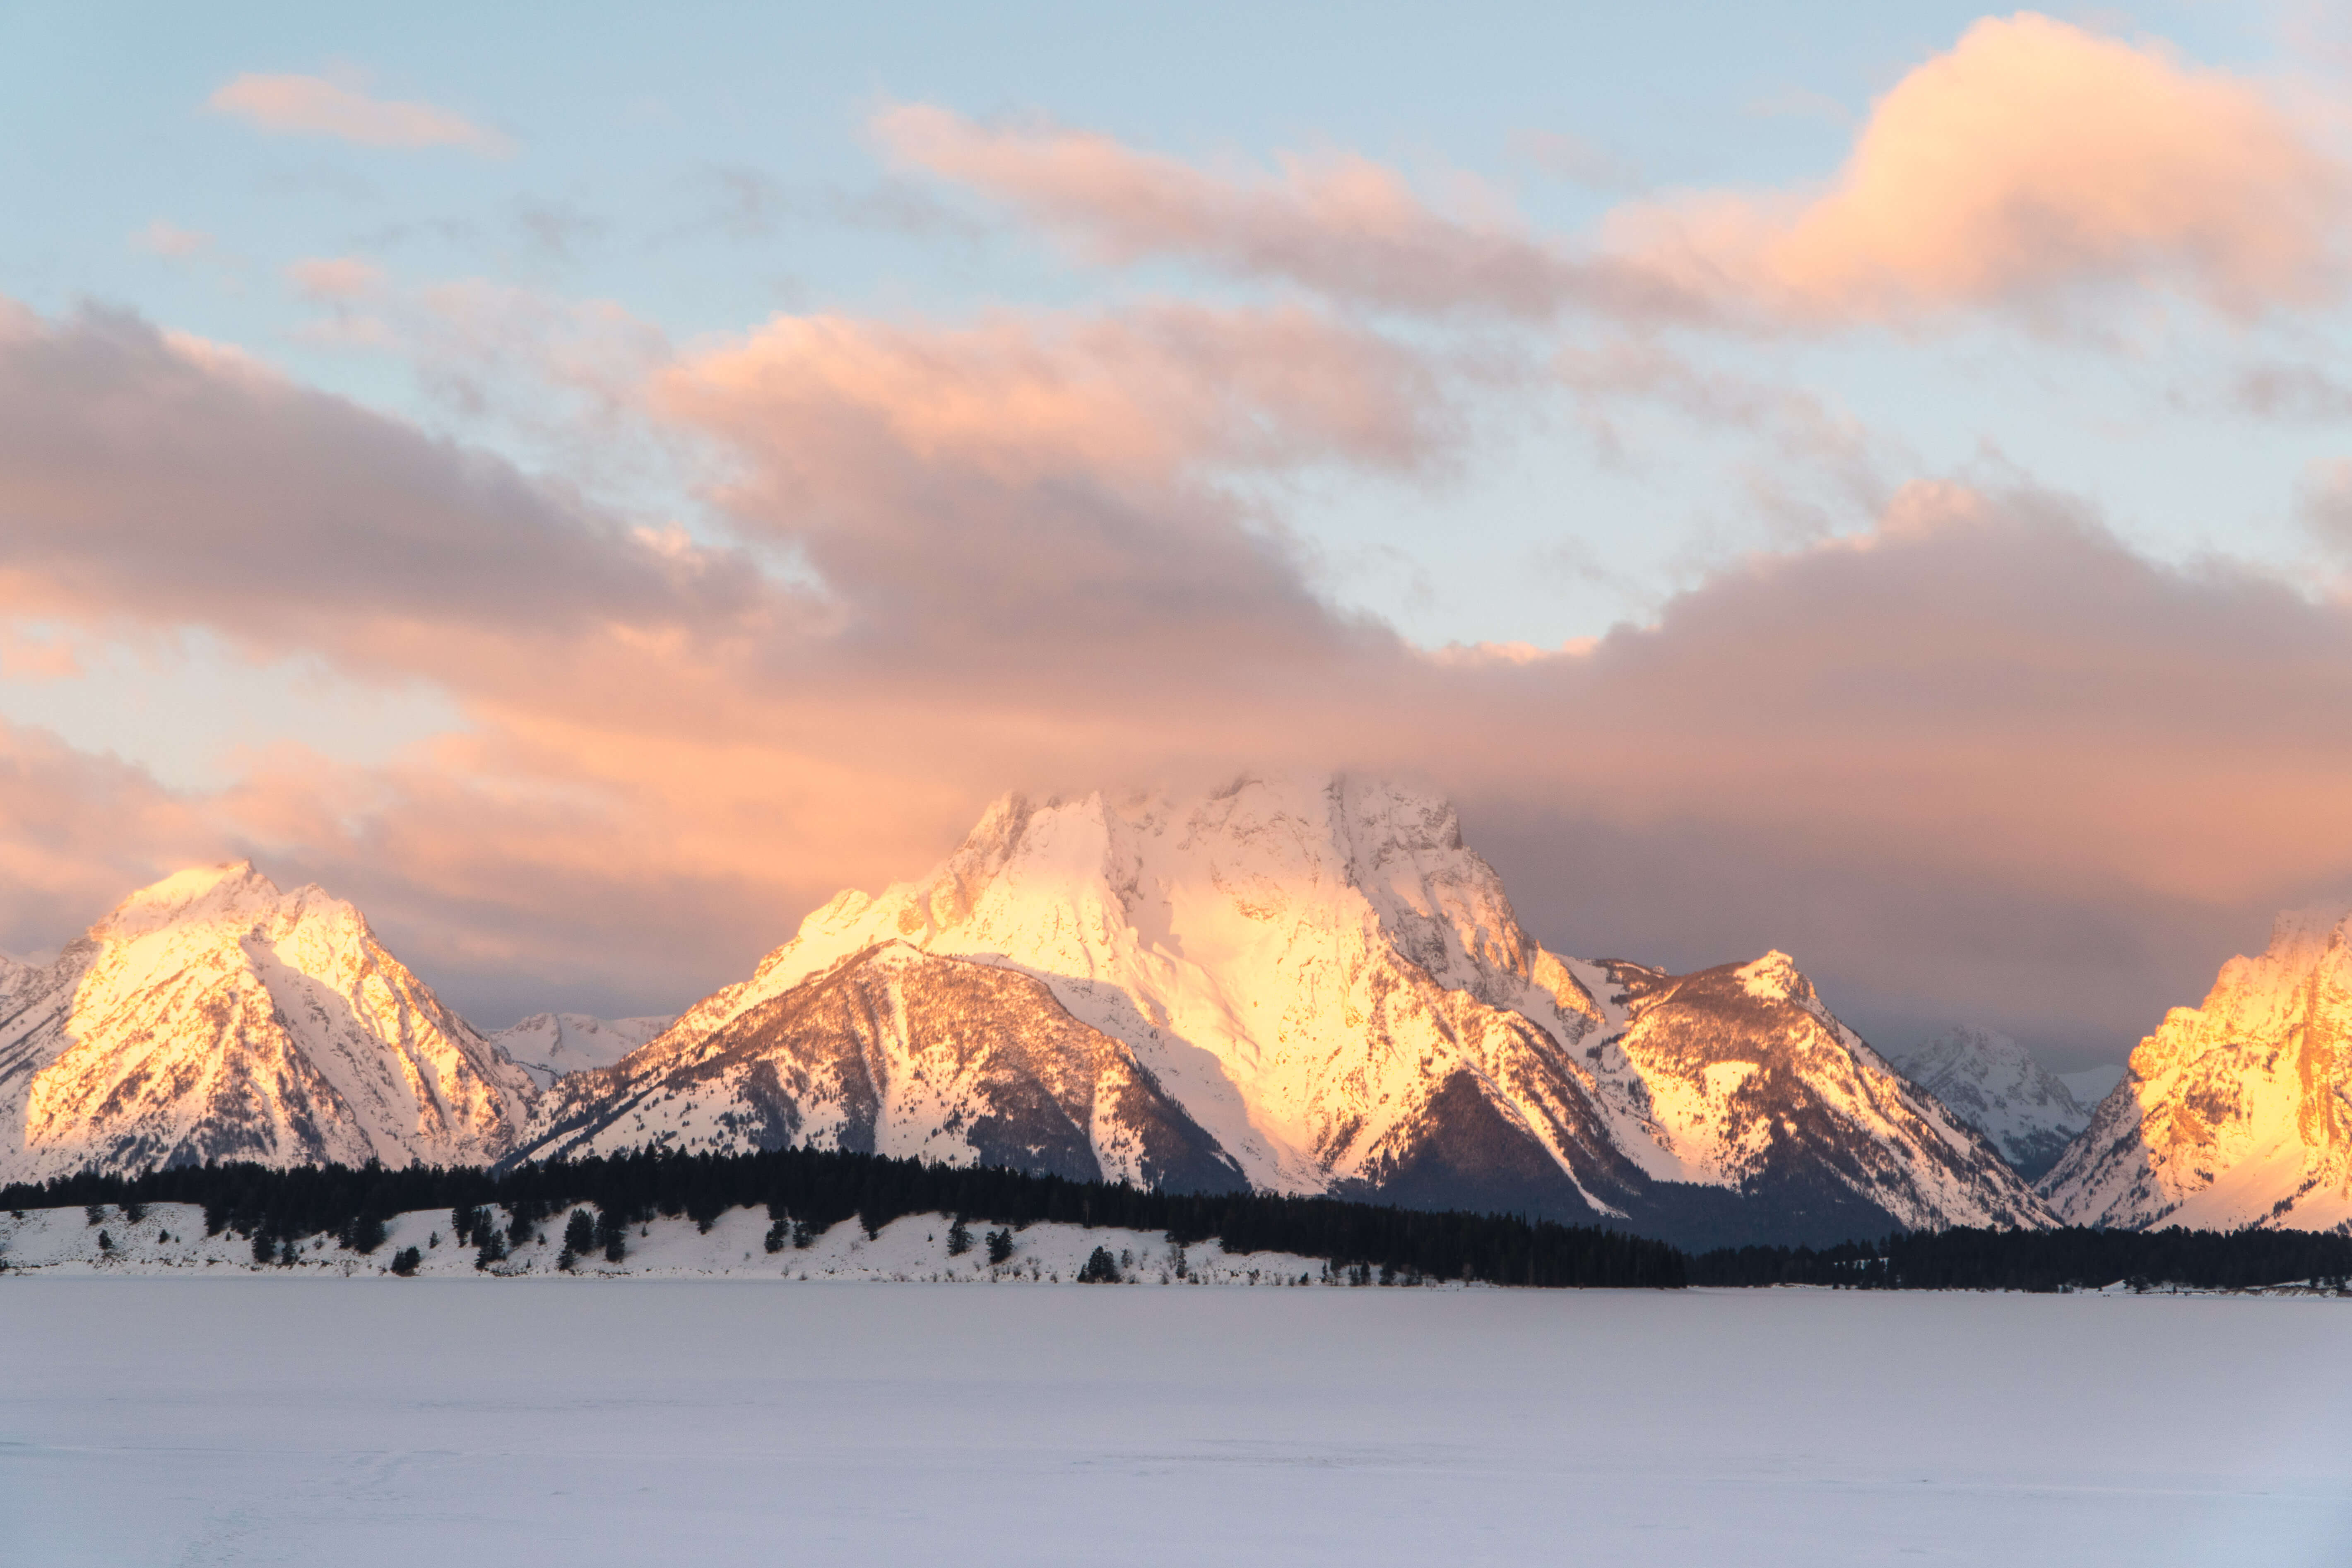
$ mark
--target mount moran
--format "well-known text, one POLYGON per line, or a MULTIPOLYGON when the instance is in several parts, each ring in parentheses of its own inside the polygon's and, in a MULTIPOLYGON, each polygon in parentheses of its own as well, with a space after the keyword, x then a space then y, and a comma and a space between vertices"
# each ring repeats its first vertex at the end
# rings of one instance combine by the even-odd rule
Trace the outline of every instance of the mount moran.
MULTIPOLYGON (((1685 1242, 1840 1239, 1902 1226, 2040 1226, 2085 1212, 2077 1143, 2035 1193, 2012 1166, 2048 1163, 2081 1111, 2005 1041, 1955 1036, 1911 1068, 1966 1104, 1950 1108, 1842 1026, 1786 954, 1685 974, 1549 953, 1521 930, 1496 872, 1465 846, 1445 802, 1377 781, 1248 778, 1207 797, 1002 799, 933 874, 877 895, 841 893, 755 969, 670 1022, 541 1015, 494 1037, 470 1028, 379 944, 356 910, 311 888, 282 894, 246 864, 182 873, 131 898, 50 964, 0 973, 0 1179, 215 1159, 485 1163, 657 1148, 729 1152, 797 1143, 1204 1190, 1248 1187, 1607 1222, 1685 1242)), ((2136 1071, 2099 1110, 2112 1143, 2144 1079, 2136 1071)), ((2131 1225, 2177 1198, 2098 1211, 2131 1225)))

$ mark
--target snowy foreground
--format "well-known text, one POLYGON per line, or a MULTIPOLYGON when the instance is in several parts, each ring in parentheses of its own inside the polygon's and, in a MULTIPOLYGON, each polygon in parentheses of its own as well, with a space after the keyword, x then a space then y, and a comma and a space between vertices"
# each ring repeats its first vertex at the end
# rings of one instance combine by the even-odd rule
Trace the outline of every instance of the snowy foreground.
MULTIPOLYGON (((1058 1283, 1072 1281, 1097 1246, 1119 1258, 1127 1282, 1140 1284, 1293 1286, 1323 1280, 1324 1260, 1286 1253, 1226 1254, 1214 1240, 1176 1250, 1163 1234, 1042 1222, 1014 1233, 1013 1255, 1002 1265, 990 1265, 981 1242, 988 1226, 972 1226, 972 1249, 957 1258, 948 1253, 949 1217, 936 1215, 904 1215, 870 1237, 854 1219, 811 1237, 808 1247, 765 1249, 770 1223, 764 1209, 735 1208, 719 1216, 707 1233, 685 1218, 659 1218, 628 1228, 625 1257, 610 1263, 600 1254, 574 1259, 568 1276, 687 1279, 754 1278, 816 1282, 1058 1283)), ((417 1249, 416 1277, 561 1277, 562 1215, 499 1260, 481 1266, 475 1247, 456 1245, 448 1210, 419 1211, 394 1217, 383 1242, 364 1255, 345 1250, 325 1236, 303 1239, 295 1262, 256 1267, 251 1243, 233 1233, 206 1237, 200 1206, 158 1203, 134 1222, 111 1205, 93 1222, 83 1208, 27 1211, 21 1218, 0 1213, 0 1267, 11 1272, 135 1274, 260 1273, 272 1277, 388 1275, 399 1251, 417 1249)), ((488 1210, 502 1232, 510 1215, 502 1205, 488 1210)))
POLYGON ((130 1278, 47 1270, 0 1275, 0 1561, 48 1565, 785 1563, 803 1564, 1402 1563, 1711 1565, 1890 1563, 2339 1565, 2352 1559, 2352 1311, 2337 1300, 1750 1291, 1670 1293, 1343 1289, 1223 1290, 1007 1284, 991 1289, 753 1279, 346 1279, 328 1271, 221 1269, 130 1278))

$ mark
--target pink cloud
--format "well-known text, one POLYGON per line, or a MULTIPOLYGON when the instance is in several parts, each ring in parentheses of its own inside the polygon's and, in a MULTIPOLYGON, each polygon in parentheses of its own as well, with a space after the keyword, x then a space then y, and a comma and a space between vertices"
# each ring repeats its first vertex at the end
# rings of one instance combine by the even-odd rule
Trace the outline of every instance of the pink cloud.
POLYGON ((450 146, 500 156, 512 149, 509 140, 452 110, 425 102, 381 100, 370 97, 355 83, 312 76, 243 73, 218 89, 207 99, 207 108, 273 133, 326 136, 374 147, 404 148, 450 146))
POLYGON ((175 258, 182 258, 199 254, 213 246, 213 237, 206 233, 185 228, 158 217, 131 238, 134 247, 153 255, 175 258))
MULTIPOLYGON (((2189 65, 2160 44, 2133 44, 2030 13, 1977 22, 1949 51, 1916 66, 1874 105, 1843 168, 1822 186, 1760 192, 1704 191, 1621 206, 1589 237, 1541 235, 1490 198, 1453 212, 1433 205, 1397 171, 1351 153, 1278 156, 1275 168, 1203 167, 1054 123, 980 124, 933 104, 896 104, 875 116, 874 132, 898 161, 1003 202, 1101 264, 1180 257, 1236 277, 1290 281, 1338 300, 1424 314, 1475 310, 1538 320, 1584 311, 1623 322, 1827 328, 1990 308, 2048 311, 2083 289, 2123 285, 2175 290, 2239 318, 2341 298, 2352 173, 2286 94, 2249 77, 2189 65)), ((1556 138, 1539 143, 1587 163, 1581 144, 1556 138)))
POLYGON ((1328 629, 1279 531, 1247 514, 1218 483, 1235 474, 1284 474, 1323 461, 1404 473, 1441 460, 1456 437, 1443 379, 1419 356, 1302 310, 1223 310, 1160 303, 1117 315, 1059 317, 1000 314, 971 326, 897 325, 826 317, 779 319, 740 341, 705 347, 656 379, 654 404, 667 419, 716 439, 735 477, 714 493, 747 531, 793 541, 856 625, 896 624, 925 640, 994 630, 1000 651, 1026 647, 1044 658, 1078 626, 1125 627, 1120 665, 1156 656, 1160 637, 1216 622, 1226 647, 1328 629))
POLYGON ((1694 295, 1794 323, 1880 321, 2042 298, 2082 285, 2122 282, 2171 287, 2236 316, 2337 299, 2345 280, 2347 170, 2260 81, 2187 64, 2160 45, 2137 46, 2031 13, 1975 23, 1950 51, 1914 68, 1874 105, 1844 167, 1823 192, 1703 193, 1613 214, 1604 247, 1694 295))
POLYGON ((2137 556, 2081 510, 2042 496, 1915 486, 1863 540, 1782 549, 1721 569, 1637 626, 1570 650, 1428 654, 1334 606, 1247 487, 1316 463, 1429 463, 1448 448, 1403 363, 1312 315, 1159 312, 1003 319, 965 328, 791 318, 679 360, 649 391, 664 419, 723 460, 725 513, 754 545, 740 554, 617 518, 542 479, 118 318, 5 317, 0 334, 0 605, 12 620, 102 635, 198 626, 278 657, 307 650, 351 680, 427 681, 459 704, 467 727, 377 770, 335 768, 292 749, 255 759, 236 790, 183 798, 69 752, 21 764, 54 784, 0 799, 0 868, 21 864, 39 899, 0 881, 0 927, 12 931, 138 879, 131 863, 238 848, 362 899, 404 951, 464 1001, 674 1003, 727 978, 832 890, 919 872, 1000 790, 1196 782, 1244 767, 1350 767, 1417 775, 1455 793, 1538 931, 1565 947, 1690 963, 1790 946, 1843 1005, 1951 1006, 2040 1029, 2126 1030, 2240 940, 2235 923, 2352 879, 2352 830, 2339 806, 2352 727, 2352 612, 2244 571, 2167 569, 2137 556), (141 826, 121 842, 59 824, 80 790, 141 826))
POLYGON ((383 281, 383 270, 372 262, 354 257, 301 258, 287 267, 287 277, 303 295, 317 301, 346 303, 369 294, 383 281))
POLYGON ((1158 254, 1188 257, 1233 274, 1288 279, 1330 295, 1418 312, 1472 308, 1542 317, 1601 289, 1591 270, 1502 212, 1444 215, 1427 205, 1397 172, 1351 153, 1281 156, 1276 172, 1211 173, 1170 157, 1132 149, 1105 135, 1046 124, 983 126, 934 105, 901 103, 876 115, 874 131, 897 160, 1005 201, 1097 260, 1123 264, 1158 254))

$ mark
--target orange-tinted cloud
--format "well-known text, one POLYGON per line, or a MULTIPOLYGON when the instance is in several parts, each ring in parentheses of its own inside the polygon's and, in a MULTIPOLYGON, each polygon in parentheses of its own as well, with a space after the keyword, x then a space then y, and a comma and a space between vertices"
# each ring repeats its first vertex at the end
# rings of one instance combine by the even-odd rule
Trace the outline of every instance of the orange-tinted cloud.
POLYGON ((1043 656, 1095 628, 1115 628, 1132 657, 1156 658, 1161 634, 1197 636, 1213 622, 1224 629, 1205 647, 1318 635, 1329 619, 1305 586, 1287 542, 1226 496, 1214 481, 1235 473, 1283 473, 1326 461, 1403 472, 1437 459, 1454 438, 1444 386, 1421 357, 1300 310, 1227 310, 1161 304, 1120 314, 1073 318, 1000 315, 971 327, 898 325, 831 318, 782 318, 737 342, 714 346, 670 368, 656 384, 656 407, 719 443, 735 477, 716 494, 747 531, 792 541, 820 574, 851 625, 898 627, 912 646, 985 637, 1000 656, 1020 647, 1043 656))
POLYGON ((2237 316, 2340 298, 2352 189, 2346 166, 2258 80, 2189 65, 2161 45, 2138 46, 2029 13, 1975 23, 1950 51, 1911 70, 1874 107, 1843 169, 1821 193, 1706 194, 1622 210, 1609 222, 1604 248, 1687 292, 1775 321, 1820 324, 1901 319, 1957 309, 2042 300, 2084 284, 2138 283, 2171 288, 2237 316))
POLYGON ((1875 104, 1844 165, 1824 186, 1764 192, 1704 191, 1620 207, 1592 237, 1544 236, 1494 203, 1441 211, 1394 170, 1350 153, 1280 156, 1275 170, 1201 167, 1091 132, 1043 123, 982 125, 930 104, 897 104, 875 117, 875 132, 898 161, 1005 203, 1100 263, 1181 257, 1234 276, 1294 282, 1335 299, 1412 312, 1492 311, 1540 320, 1584 311, 1624 322, 1819 328, 1915 320, 1960 310, 2021 307, 2045 314, 2083 289, 2118 285, 2168 289, 2239 318, 2340 299, 2347 279, 2352 174, 2320 134, 2259 79, 2188 64, 2163 45, 2129 43, 2031 13, 1978 22, 1946 53, 1916 67, 1875 104))
POLYGON ((382 268, 360 257, 307 258, 289 265, 287 277, 306 298, 323 302, 349 302, 371 293, 383 279, 382 268))
POLYGON ((1941 1005, 2025 1029, 2127 1030, 2242 939, 2237 922, 2352 879, 2352 827, 2339 807, 2352 745, 2352 613, 2247 572, 2161 568, 2053 500, 1915 486, 1864 540, 1796 547, 1734 564, 1667 604, 1656 622, 1570 649, 1432 656, 1328 603, 1307 554, 1273 532, 1244 479, 1324 461, 1398 463, 1445 450, 1445 434, 1383 412, 1424 368, 1383 363, 1314 317, 1008 318, 974 329, 789 319, 678 362, 654 389, 663 416, 723 455, 742 553, 645 533, 503 465, 117 318, 48 324, 17 311, 0 333, 0 601, 15 618, 91 628, 200 626, 276 654, 307 651, 356 679, 428 680, 464 710, 467 728, 378 769, 337 768, 293 749, 253 759, 236 789, 178 797, 69 753, 28 769, 57 783, 0 805, 0 866, 18 856, 40 886, 87 888, 225 843, 361 900, 401 950, 467 1005, 663 1005, 729 978, 834 889, 919 872, 999 790, 1202 782, 1240 767, 1351 767, 1418 775, 1454 793, 1538 930, 1572 950, 1693 963, 1788 946, 1866 1021, 1941 1005), (148 825, 117 843, 53 826, 80 789, 148 825))
POLYGON ((1289 279, 1331 296, 1418 312, 1472 308, 1540 318, 1604 289, 1593 270, 1500 211, 1446 214, 1430 207, 1394 170, 1352 153, 1282 156, 1276 173, 1207 171, 1170 157, 1136 150, 1098 133, 1044 124, 983 126, 934 105, 901 103, 877 114, 874 130, 898 160, 1008 203, 1098 261, 1124 264, 1156 255, 1183 256, 1233 274, 1289 279))
POLYGON ((272 133, 320 135, 375 147, 407 148, 450 146, 498 156, 511 150, 508 139, 449 110, 425 102, 374 99, 353 83, 313 76, 243 73, 217 89, 207 100, 207 107, 272 133))

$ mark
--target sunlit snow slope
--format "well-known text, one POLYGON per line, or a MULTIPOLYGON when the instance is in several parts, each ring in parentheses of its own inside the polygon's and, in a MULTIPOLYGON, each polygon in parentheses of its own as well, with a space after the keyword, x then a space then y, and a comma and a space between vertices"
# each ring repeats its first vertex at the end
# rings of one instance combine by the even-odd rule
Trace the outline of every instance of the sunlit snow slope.
POLYGON ((0 979, 0 1179, 36 1179, 88 1168, 120 1172, 218 1158, 288 1165, 324 1162, 478 1163, 504 1154, 525 1121, 534 1086, 378 943, 358 910, 310 886, 284 894, 246 862, 182 872, 131 896, 46 967, 0 979))
POLYGON ((2266 952, 2226 963, 2200 1008, 2176 1008, 2133 1052, 2126 1077, 2095 1110, 2089 1128, 2041 1184, 2056 1214, 2071 1223, 2140 1226, 2160 1223, 2220 1229, 2256 1224, 2323 1230, 2352 1223, 2352 914, 2310 911, 2280 916, 2266 952))
POLYGON ((525 1145, 531 1157, 639 1146, 732 1149, 808 1143, 962 1159, 1003 1158, 1009 1127, 1032 1168, 1147 1175, 1152 1161, 1276 1191, 1374 1195, 1417 1205, 1513 1208, 1573 1218, 1622 1217, 1691 1238, 1765 1234, 1840 1237, 1900 1225, 2042 1223, 2041 1206, 1979 1136, 1898 1075, 1828 1014, 1785 955, 1688 976, 1559 958, 1527 936, 1493 868, 1465 847, 1450 804, 1384 783, 1316 778, 1242 781, 1207 798, 1000 800, 955 854, 922 882, 836 896, 745 982, 711 995, 615 1068, 564 1079, 541 1105, 525 1145), (1023 1021, 1006 1041, 985 1037, 1008 1008, 1023 1021))

